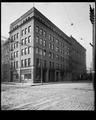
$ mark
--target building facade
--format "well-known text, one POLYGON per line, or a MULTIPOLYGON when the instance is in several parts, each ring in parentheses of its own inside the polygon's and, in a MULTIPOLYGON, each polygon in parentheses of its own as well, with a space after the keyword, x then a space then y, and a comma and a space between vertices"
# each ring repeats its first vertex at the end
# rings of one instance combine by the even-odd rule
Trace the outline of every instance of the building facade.
MULTIPOLYGON (((56 26, 35 8, 34 7, 31 9, 10 25, 10 33, 9 31, 10 37, 10 63, 11 67, 10 71, 11 75, 11 81, 26 82, 36 83, 39 82, 51 82, 68 80, 72 80, 72 74, 74 77, 74 72, 76 71, 74 65, 73 65, 75 61, 73 60, 75 56, 72 54, 72 50, 73 50, 75 46, 72 41, 77 41, 71 37, 69 37, 56 26), (73 73, 73 69, 74 67, 74 71, 73 73)), ((81 66, 86 64, 85 60, 85 49, 82 49, 84 47, 81 47, 81 48, 84 53, 83 55, 81 53, 81 58, 84 54, 84 58, 81 59, 81 66)), ((75 65, 77 65, 77 69, 83 71, 84 67, 79 68, 79 63, 75 65)), ((80 45, 76 43, 77 47, 82 45, 80 45)), ((80 61, 80 59, 76 59, 74 60, 80 61)), ((82 73, 77 73, 80 74, 82 73)))
POLYGON ((1 40, 2 47, 1 45, 1 64, 2 62, 1 66, 2 80, 2 82, 9 82, 10 80, 10 40, 6 38, 7 39, 3 41, 3 45, 1 40))

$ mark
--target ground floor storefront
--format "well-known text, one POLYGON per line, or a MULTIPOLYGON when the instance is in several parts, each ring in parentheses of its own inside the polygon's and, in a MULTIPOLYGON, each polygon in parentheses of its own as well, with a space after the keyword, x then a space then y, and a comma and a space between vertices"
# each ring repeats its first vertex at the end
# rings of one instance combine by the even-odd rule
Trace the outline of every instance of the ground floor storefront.
POLYGON ((10 83, 11 82, 29 82, 34 83, 49 82, 55 82, 62 81, 71 80, 72 76, 71 78, 71 73, 61 70, 57 69, 46 68, 36 67, 32 67, 30 68, 26 68, 25 70, 25 68, 12 71, 10 71, 11 75, 10 83))

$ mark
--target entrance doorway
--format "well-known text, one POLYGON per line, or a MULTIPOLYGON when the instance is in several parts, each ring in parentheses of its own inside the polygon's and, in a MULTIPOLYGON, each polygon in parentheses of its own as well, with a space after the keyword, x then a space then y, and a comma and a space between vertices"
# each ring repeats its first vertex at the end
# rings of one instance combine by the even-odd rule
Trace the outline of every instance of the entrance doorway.
POLYGON ((46 74, 47 70, 45 69, 43 69, 43 73, 42 78, 43 76, 42 80, 43 78, 43 82, 46 82, 46 74))
POLYGON ((56 81, 59 81, 59 71, 56 71, 56 81))

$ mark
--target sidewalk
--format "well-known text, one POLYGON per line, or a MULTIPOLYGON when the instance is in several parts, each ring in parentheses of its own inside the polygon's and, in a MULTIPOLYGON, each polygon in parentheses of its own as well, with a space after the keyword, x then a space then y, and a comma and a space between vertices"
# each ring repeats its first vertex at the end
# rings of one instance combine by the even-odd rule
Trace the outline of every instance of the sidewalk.
POLYGON ((28 82, 30 83, 25 83, 21 82, 23 83, 15 82, 2 82, 1 85, 8 85, 13 86, 14 85, 19 87, 20 86, 32 86, 45 85, 55 84, 59 84, 64 83, 64 84, 69 83, 88 83, 86 82, 91 83, 91 81, 60 81, 58 82, 49 82, 45 83, 47 82, 39 83, 34 83, 28 82))

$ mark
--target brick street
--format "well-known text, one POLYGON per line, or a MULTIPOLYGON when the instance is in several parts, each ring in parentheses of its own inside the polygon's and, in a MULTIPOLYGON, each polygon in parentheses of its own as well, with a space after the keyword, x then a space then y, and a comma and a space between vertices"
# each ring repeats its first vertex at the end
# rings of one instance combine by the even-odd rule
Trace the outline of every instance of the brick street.
POLYGON ((1 89, 1 109, 4 110, 89 110, 93 111, 94 109, 94 92, 93 88, 92 83, 56 83, 54 84, 49 84, 33 86, 28 86, 10 85, 2 84, 1 89))

